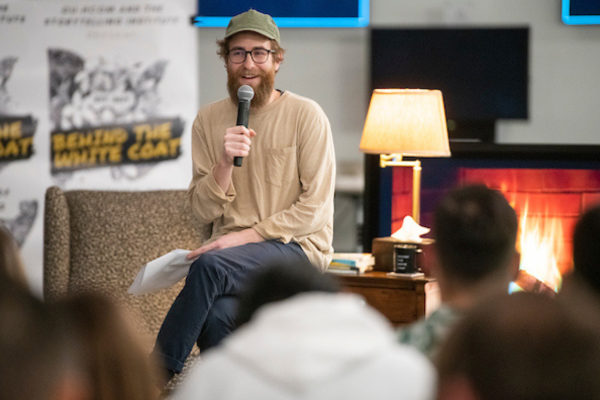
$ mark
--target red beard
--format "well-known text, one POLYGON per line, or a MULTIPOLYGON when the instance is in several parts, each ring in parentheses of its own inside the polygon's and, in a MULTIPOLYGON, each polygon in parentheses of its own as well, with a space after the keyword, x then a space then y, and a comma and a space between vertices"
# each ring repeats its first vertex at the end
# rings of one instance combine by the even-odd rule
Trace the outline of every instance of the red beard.
MULTIPOLYGON (((262 69, 258 69, 258 75, 260 78, 260 82, 257 87, 251 86, 256 94, 251 101, 251 108, 259 108, 267 104, 274 88, 274 82, 276 73, 275 69, 268 71, 262 69)), ((240 82, 242 76, 249 71, 241 68, 234 72, 230 72, 228 69, 228 75, 227 86, 230 97, 235 103, 238 103, 237 91, 241 85, 240 82)))

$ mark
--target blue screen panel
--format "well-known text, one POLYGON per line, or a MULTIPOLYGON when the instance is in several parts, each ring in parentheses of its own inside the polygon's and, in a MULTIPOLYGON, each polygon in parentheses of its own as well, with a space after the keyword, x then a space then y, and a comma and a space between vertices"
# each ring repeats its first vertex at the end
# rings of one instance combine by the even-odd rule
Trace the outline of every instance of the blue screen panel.
POLYGON ((600 1, 596 0, 562 0, 562 18, 564 23, 571 25, 581 25, 600 24, 600 1))
POLYGON ((369 25, 369 0, 286 0, 282 1, 264 0, 235 0, 226 2, 215 0, 198 0, 198 14, 193 20, 194 25, 201 27, 226 27, 231 17, 252 8, 264 13, 271 15, 279 27, 364 27, 369 25))

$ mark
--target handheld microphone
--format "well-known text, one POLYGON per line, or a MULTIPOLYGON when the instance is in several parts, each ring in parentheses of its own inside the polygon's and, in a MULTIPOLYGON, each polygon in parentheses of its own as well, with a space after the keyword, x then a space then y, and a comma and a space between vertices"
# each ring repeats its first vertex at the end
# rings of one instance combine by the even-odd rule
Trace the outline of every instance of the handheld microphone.
MULTIPOLYGON (((252 88, 248 85, 244 85, 238 88, 237 94, 239 102, 238 105, 238 112, 236 125, 238 126, 242 125, 248 129, 248 125, 250 104, 251 101, 254 96, 254 92, 252 88)), ((234 166, 241 167, 242 165, 243 158, 236 156, 234 159, 234 166)))

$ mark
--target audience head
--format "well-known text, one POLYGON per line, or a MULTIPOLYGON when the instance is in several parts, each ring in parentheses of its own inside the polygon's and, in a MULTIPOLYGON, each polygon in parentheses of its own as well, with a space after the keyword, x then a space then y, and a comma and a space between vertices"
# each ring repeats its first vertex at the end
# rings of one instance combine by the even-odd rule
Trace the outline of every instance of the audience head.
POLYGON ((87 395, 85 383, 80 376, 60 322, 39 299, 35 298, 24 286, 16 283, 11 278, 3 277, 0 281, 0 398, 7 400, 27 399, 32 400, 68 399, 85 399, 87 395))
POLYGON ((1 277, 0 282, 0 398, 8 400, 17 399, 44 400, 64 399, 73 400, 93 399, 98 400, 121 399, 144 400, 157 397, 158 392, 154 385, 155 376, 147 354, 124 312, 114 303, 105 297, 93 294, 83 294, 65 298, 55 303, 44 303, 31 294, 25 286, 16 282, 11 277, 1 277))
POLYGON ((82 369, 87 375, 91 392, 96 400, 120 399, 143 400, 156 397, 157 393, 154 383, 155 376, 148 355, 143 348, 141 339, 137 334, 122 308, 107 297, 98 294, 84 293, 67 298, 55 305, 65 325, 69 330, 72 341, 77 344, 82 369))
POLYGON ((259 269, 248 279, 245 289, 240 298, 240 303, 238 314, 237 325, 241 326, 250 320, 257 309, 268 303, 284 300, 300 293, 317 291, 334 293, 339 291, 339 286, 336 280, 332 277, 324 274, 308 262, 291 264, 283 263, 274 263, 259 269))
POLYGON ((0 279, 7 277, 11 278, 14 282, 26 285, 26 277, 18 246, 11 233, 4 227, 0 224, 0 279))
POLYGON ((438 400, 458 399, 509 399, 514 400, 584 398, 600 398, 600 337, 598 327, 578 314, 577 309, 568 307, 545 295, 521 292, 508 296, 502 296, 474 308, 453 330, 438 355, 437 364, 439 375, 438 400))
POLYGON ((466 286, 496 275, 503 277, 509 276, 507 283, 515 277, 517 268, 514 262, 517 258, 515 246, 518 228, 518 222, 516 214, 503 195, 498 191, 490 189, 484 185, 475 184, 455 188, 444 197, 435 209, 432 234, 435 240, 435 247, 439 268, 445 277, 466 286), (509 267, 514 265, 514 271, 509 267))
POLYGON ((573 253, 574 268, 573 275, 579 280, 584 282, 599 295, 600 293, 600 204, 586 211, 577 222, 574 232, 573 253))

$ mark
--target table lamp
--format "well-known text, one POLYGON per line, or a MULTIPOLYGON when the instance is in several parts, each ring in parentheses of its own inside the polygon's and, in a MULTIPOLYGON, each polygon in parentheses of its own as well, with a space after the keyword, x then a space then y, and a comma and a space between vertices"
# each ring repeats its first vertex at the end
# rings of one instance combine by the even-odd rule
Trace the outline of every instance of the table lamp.
POLYGON ((441 90, 403 89, 377 89, 373 92, 360 144, 360 150, 365 153, 372 154, 380 154, 380 165, 383 169, 388 166, 406 166, 413 167, 412 217, 418 224, 420 221, 420 206, 421 164, 419 160, 410 161, 402 160, 403 156, 416 157, 447 157, 451 155, 449 145, 445 114, 441 90))

